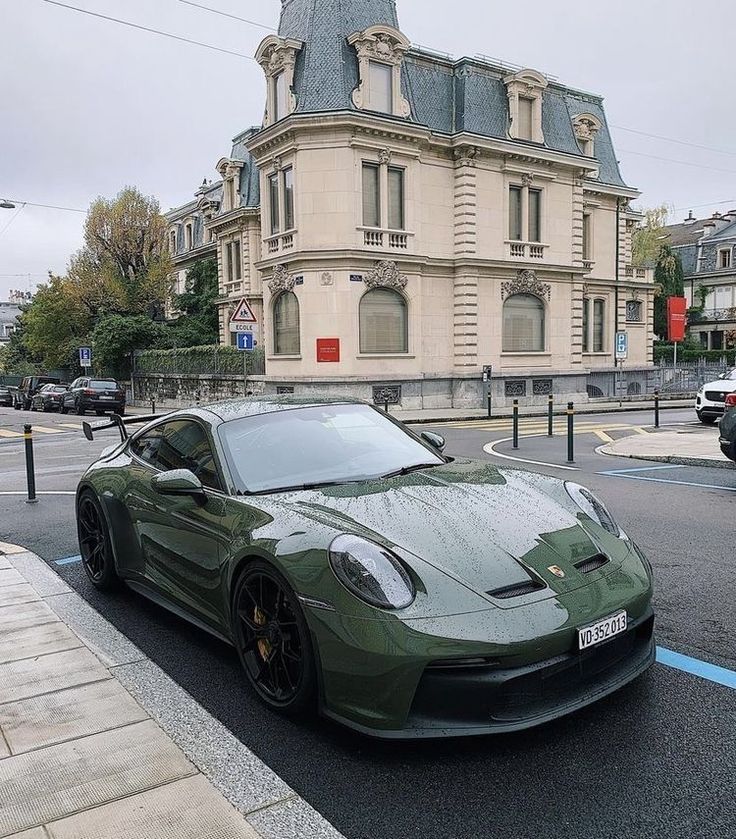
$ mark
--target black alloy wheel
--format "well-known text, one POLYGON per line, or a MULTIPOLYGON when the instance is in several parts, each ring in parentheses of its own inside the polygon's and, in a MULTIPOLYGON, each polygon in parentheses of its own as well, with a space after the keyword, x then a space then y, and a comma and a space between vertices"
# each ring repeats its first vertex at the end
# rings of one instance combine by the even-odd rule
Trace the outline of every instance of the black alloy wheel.
POLYGON ((102 510, 98 501, 91 492, 87 491, 82 494, 78 505, 77 514, 78 537, 83 566, 91 582, 100 590, 113 589, 118 582, 107 524, 102 510))
POLYGON ((240 659, 249 682, 262 700, 273 709, 291 715, 302 714, 312 709, 315 696, 316 676, 309 632, 297 598, 282 575, 265 562, 256 561, 249 565, 237 581, 233 602, 234 635, 240 659))

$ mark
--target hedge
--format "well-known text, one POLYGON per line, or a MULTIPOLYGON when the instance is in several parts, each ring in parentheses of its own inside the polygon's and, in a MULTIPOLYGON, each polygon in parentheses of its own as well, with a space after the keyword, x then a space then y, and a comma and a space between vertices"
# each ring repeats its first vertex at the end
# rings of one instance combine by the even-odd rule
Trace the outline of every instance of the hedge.
MULTIPOLYGON (((721 363, 725 366, 736 366, 736 350, 706 350, 699 348, 686 347, 678 346, 677 356, 678 361, 687 362, 721 363)), ((673 344, 661 343, 654 343, 654 363, 666 362, 674 363, 674 349, 673 344)))
POLYGON ((241 351, 229 346, 209 345, 167 350, 147 350, 135 354, 135 373, 140 374, 177 373, 186 374, 219 374, 242 375, 245 355, 246 370, 248 375, 260 375, 264 373, 265 363, 263 347, 250 351, 241 351))

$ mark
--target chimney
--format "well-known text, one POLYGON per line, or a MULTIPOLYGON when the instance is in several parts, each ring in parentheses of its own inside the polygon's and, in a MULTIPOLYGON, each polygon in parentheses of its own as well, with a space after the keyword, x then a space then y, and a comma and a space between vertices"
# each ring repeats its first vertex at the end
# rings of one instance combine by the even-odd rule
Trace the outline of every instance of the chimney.
POLYGON ((691 211, 690 209, 688 217, 682 222, 686 225, 690 225, 693 224, 698 220, 694 217, 692 209, 691 211))
POLYGON ((710 220, 704 223, 703 235, 702 238, 704 239, 712 236, 715 231, 716 224, 714 220, 710 220))

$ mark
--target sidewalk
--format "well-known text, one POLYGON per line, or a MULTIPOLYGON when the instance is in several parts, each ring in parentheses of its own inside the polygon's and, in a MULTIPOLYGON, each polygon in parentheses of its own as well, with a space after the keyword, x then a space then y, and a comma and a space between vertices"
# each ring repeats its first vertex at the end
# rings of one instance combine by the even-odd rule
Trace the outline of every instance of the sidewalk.
POLYGON ((699 429, 653 431, 646 435, 635 435, 623 438, 599 447, 597 451, 602 454, 651 461, 683 465, 729 468, 736 468, 736 465, 722 454, 719 445, 718 428, 705 428, 699 429))
POLYGON ((0 543, 0 837, 23 839, 339 839, 341 835, 241 743, 75 593, 38 557, 17 547, 0 543))
MULTIPOLYGON (((389 413, 406 423, 416 424, 446 422, 461 422, 488 419, 487 408, 447 408, 408 410, 389 405, 389 413)), ((590 414, 647 411, 654 411, 653 396, 646 400, 632 401, 623 400, 621 406, 618 400, 575 404, 575 412, 579 415, 590 414)), ((660 406, 661 411, 678 408, 693 408, 694 399, 661 399, 660 406)), ((520 406, 520 414, 523 418, 547 416, 547 404, 540 406, 520 406)), ((492 411, 492 419, 510 418, 513 413, 512 407, 494 407, 492 411)), ((128 406, 128 414, 145 415, 150 413, 150 407, 128 406)), ((562 415, 568 407, 566 403, 557 402, 554 406, 556 415, 562 415)), ((178 409, 174 408, 157 408, 156 414, 165 414, 178 409)))

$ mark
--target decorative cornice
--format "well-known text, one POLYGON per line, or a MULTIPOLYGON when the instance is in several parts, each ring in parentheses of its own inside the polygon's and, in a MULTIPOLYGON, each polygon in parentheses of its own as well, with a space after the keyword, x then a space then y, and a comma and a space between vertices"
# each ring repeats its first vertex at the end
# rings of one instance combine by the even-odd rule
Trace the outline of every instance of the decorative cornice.
POLYGON ((274 268, 271 280, 267 283, 272 295, 274 295, 285 292, 292 292, 296 282, 296 277, 290 274, 285 265, 279 265, 274 268))
POLYGON ((504 300, 511 296, 518 294, 531 294, 549 303, 551 299, 551 288, 550 284, 542 283, 537 277, 535 272, 531 270, 519 270, 515 279, 511 281, 502 283, 501 288, 501 298, 504 300))
POLYGON ((369 289, 380 288, 389 288, 401 291, 405 289, 408 281, 407 277, 401 274, 395 261, 383 260, 378 262, 374 268, 364 277, 364 283, 369 289))

